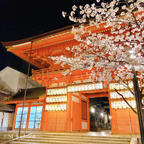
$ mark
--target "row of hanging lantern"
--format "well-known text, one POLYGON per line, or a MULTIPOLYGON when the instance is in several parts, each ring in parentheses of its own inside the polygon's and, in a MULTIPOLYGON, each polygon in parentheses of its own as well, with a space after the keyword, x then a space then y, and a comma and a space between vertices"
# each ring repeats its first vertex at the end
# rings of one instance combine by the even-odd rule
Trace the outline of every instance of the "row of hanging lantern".
POLYGON ((67 92, 72 92, 85 91, 90 90, 103 89, 103 84, 101 83, 92 83, 94 84, 89 84, 75 85, 69 86, 66 88, 58 88, 48 89, 47 91, 47 95, 58 95, 67 94, 67 92))
POLYGON ((68 92, 72 92, 81 91, 94 90, 99 89, 103 89, 103 84, 101 83, 94 83, 92 84, 87 84, 79 85, 69 86, 68 88, 68 92))
POLYGON ((123 100, 118 100, 122 98, 118 93, 114 91, 115 89, 119 91, 118 92, 122 95, 123 95, 124 98, 128 100, 126 101, 134 108, 136 108, 136 102, 134 98, 134 95, 126 88, 129 87, 131 89, 133 89, 133 85, 132 81, 129 81, 122 84, 118 83, 112 83, 109 85, 110 91, 110 97, 112 101, 111 102, 111 108, 114 109, 126 109, 130 108, 127 103, 123 100))
MULTIPOLYGON (((115 102, 111 102, 111 107, 114 109, 125 109, 130 108, 125 101, 113 101, 115 102)), ((134 108, 136 108, 136 104, 135 100, 128 100, 128 103, 134 108)))
POLYGON ((48 97, 46 98, 46 102, 49 103, 62 102, 67 102, 67 96, 58 96, 54 97, 48 97))
POLYGON ((65 88, 58 88, 54 89, 48 89, 47 91, 47 95, 60 95, 67 94, 67 89, 65 88))
MULTIPOLYGON (((66 88, 59 88, 47 89, 47 95, 63 95, 68 93, 66 92, 74 92, 83 91, 92 90, 103 89, 103 84, 101 83, 92 83, 94 84, 89 84, 75 85, 69 86, 66 88)), ((112 90, 116 89, 118 90, 122 89, 126 89, 127 88, 123 85, 118 83, 111 83, 109 87, 111 91, 112 90)), ((133 83, 131 82, 129 82, 129 88, 133 89, 131 88, 133 88, 133 83)))
POLYGON ((47 106, 46 104, 45 110, 50 111, 66 111, 67 107, 67 104, 48 104, 47 106))
MULTIPOLYGON (((134 95, 129 91, 119 91, 120 94, 122 94, 124 98, 134 98, 134 95)), ((118 99, 123 98, 116 92, 111 92, 110 94, 110 98, 113 99, 118 99)))
MULTIPOLYGON (((127 86, 125 84, 115 83, 111 83, 109 86, 110 90, 114 90, 115 89, 119 90, 123 89, 127 89, 127 86)), ((131 80, 128 84, 129 88, 133 89, 131 88, 133 88, 133 84, 131 80)))

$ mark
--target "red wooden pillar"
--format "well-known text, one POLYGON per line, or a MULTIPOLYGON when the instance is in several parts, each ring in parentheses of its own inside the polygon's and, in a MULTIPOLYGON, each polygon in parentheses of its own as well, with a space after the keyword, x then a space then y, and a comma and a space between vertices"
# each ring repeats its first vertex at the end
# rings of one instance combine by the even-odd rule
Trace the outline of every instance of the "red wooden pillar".
POLYGON ((31 102, 28 106, 28 111, 26 124, 26 130, 28 130, 29 122, 30 116, 31 104, 31 102))
POLYGON ((67 114, 66 127, 66 131, 71 131, 72 129, 71 123, 72 119, 71 112, 71 93, 68 93, 67 96, 67 114))
MULTIPOLYGON (((110 93, 110 89, 108 87, 108 93, 109 107, 111 119, 110 121, 111 123, 111 130, 113 134, 115 130, 114 130, 116 126, 115 126, 114 122, 113 118, 114 120, 112 113, 111 100, 110 93)), ((108 83, 104 83, 107 84, 109 87, 108 83)))
POLYGON ((90 131, 90 120, 89 107, 89 97, 87 97, 87 121, 88 131, 90 131))
POLYGON ((16 118, 17 114, 18 104, 16 104, 15 112, 13 121, 12 130, 16 129, 15 128, 16 118))
POLYGON ((80 106, 79 109, 80 107, 80 131, 82 131, 82 103, 81 105, 82 102, 81 93, 79 93, 80 106))
POLYGON ((45 122, 45 116, 44 118, 45 112, 46 100, 46 95, 43 101, 43 107, 41 119, 41 123, 40 130, 44 130, 45 122))
POLYGON ((112 109, 111 104, 112 100, 111 102, 110 91, 110 90, 108 87, 108 94, 109 104, 111 119, 111 129, 112 133, 118 133, 118 129, 117 118, 117 111, 114 109, 112 109))

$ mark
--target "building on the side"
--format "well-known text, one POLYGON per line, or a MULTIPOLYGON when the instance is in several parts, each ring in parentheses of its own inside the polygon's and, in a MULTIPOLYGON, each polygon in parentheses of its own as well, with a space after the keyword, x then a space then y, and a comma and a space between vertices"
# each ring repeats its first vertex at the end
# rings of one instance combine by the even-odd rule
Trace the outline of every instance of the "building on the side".
MULTIPOLYGON (((0 71, 0 131, 9 130, 11 130, 13 126, 14 120, 15 109, 16 105, 15 103, 11 103, 5 104, 4 103, 13 100, 11 99, 16 99, 17 95, 23 92, 26 86, 25 81, 26 83, 26 75, 10 67, 7 67, 0 71)), ((31 79, 29 79, 28 82, 28 92, 32 90, 30 89, 36 89, 34 88, 39 87, 39 89, 42 89, 42 86, 33 80, 31 79)), ((21 94, 21 97, 25 96, 23 95, 25 94, 21 94)), ((27 93, 27 96, 29 96, 29 93, 27 93)))
MULTIPOLYGON (((112 133, 127 134, 139 134, 139 127, 138 118, 136 114, 129 108, 121 98, 113 89, 118 87, 124 93, 124 97, 132 104, 133 108, 136 108, 135 100, 133 95, 124 87, 120 84, 114 83, 108 84, 108 81, 102 82, 92 82, 89 78, 92 70, 77 70, 73 71, 71 75, 64 76, 62 72, 66 70, 70 66, 63 67, 59 64, 55 64, 55 61, 54 61, 48 57, 53 56, 65 55, 69 56, 71 52, 66 51, 66 47, 71 47, 79 43, 75 40, 70 28, 56 31, 42 35, 18 41, 7 43, 2 43, 6 46, 7 50, 13 53, 21 58, 26 61, 39 68, 39 70, 33 71, 32 78, 36 81, 43 85, 46 89, 45 94, 42 98, 30 100, 26 100, 24 110, 24 115, 23 128, 30 129, 39 129, 43 131, 61 131, 65 132, 82 131, 90 131, 90 99, 94 98, 105 97, 109 100, 109 108, 111 119, 111 127, 112 133)), ((21 110, 22 101, 18 101, 16 109, 14 118, 13 129, 17 129, 19 126, 19 118, 21 115, 21 110)), ((95 33, 106 31, 108 32, 110 30, 103 27, 97 28, 91 27, 95 33)), ((133 89, 131 81, 130 83, 131 90, 133 89)), ((16 103, 12 101, 8 103, 16 103)))
POLYGON ((0 131, 2 131, 11 130, 12 128, 14 116, 14 111, 15 107, 12 105, 7 105, 0 103, 0 131))
POLYGON ((41 125, 41 121, 43 108, 43 104, 45 96, 45 88, 41 87, 37 88, 35 88, 29 89, 27 90, 27 94, 25 100, 24 99, 25 90, 24 89, 20 91, 15 95, 9 99, 10 100, 4 102, 4 104, 13 104, 15 107, 15 111, 12 125, 12 129, 18 129, 20 124, 22 112, 22 108, 23 110, 23 116, 21 124, 22 129, 26 128, 27 129, 39 129, 41 125))

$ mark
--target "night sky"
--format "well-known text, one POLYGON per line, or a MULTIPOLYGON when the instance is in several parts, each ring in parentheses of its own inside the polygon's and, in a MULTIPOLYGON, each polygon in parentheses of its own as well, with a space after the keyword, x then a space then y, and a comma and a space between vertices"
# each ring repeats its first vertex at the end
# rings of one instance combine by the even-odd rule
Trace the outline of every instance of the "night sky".
MULTIPOLYGON (((87 3, 87 0, 62 0, 58 1, 50 0, 52 1, 40 0, 0 0, 0 42, 17 40, 37 35, 64 27, 73 24, 67 19, 69 18, 63 18, 62 15, 62 11, 66 11, 69 12, 74 4, 78 5, 82 5, 87 3)), ((1 45, 0 46, 0 70, 4 68, 4 67, 8 65, 12 67, 25 73, 26 73, 26 66, 27 66, 26 62, 24 62, 19 58, 10 53, 6 52, 5 48, 1 45)), ((89 4, 95 2, 95 0, 89 0, 89 4)))

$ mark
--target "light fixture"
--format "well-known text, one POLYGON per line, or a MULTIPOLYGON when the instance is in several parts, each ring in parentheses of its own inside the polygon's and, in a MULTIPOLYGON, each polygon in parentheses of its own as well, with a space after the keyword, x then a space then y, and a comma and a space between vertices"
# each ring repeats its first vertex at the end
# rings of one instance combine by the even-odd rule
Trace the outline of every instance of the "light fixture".
POLYGON ((101 111, 100 115, 103 119, 104 116, 104 113, 102 112, 101 111))
POLYGON ((95 113, 95 108, 93 107, 91 107, 90 110, 91 113, 95 113))
POLYGON ((109 115, 109 120, 113 119, 111 118, 113 117, 109 115))

